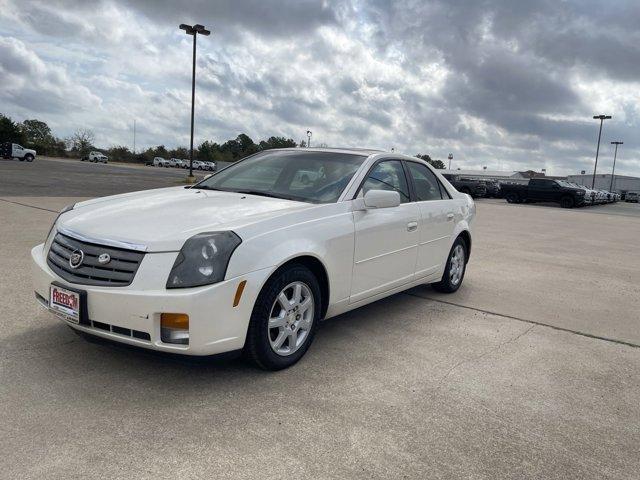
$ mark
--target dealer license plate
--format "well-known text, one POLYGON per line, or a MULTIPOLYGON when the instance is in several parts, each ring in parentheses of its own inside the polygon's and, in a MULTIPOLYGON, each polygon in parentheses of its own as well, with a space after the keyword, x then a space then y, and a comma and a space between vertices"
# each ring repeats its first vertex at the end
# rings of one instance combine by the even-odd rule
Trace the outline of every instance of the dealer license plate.
POLYGON ((49 306, 52 311, 63 318, 72 322, 78 324, 80 320, 81 302, 80 294, 52 284, 50 287, 49 306))

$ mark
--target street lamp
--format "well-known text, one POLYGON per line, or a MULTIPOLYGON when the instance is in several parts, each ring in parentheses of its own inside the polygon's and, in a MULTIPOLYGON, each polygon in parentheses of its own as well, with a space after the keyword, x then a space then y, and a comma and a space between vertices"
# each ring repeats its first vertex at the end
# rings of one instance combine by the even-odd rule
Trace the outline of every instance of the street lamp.
POLYGON ((594 171, 592 179, 592 184, 591 188, 594 189, 595 185, 595 179, 597 167, 598 158, 601 136, 603 121, 612 118, 610 115, 603 115, 599 115, 593 116, 593 119, 599 119, 600 121, 599 133, 597 147, 595 163, 594 167, 594 171))
POLYGON ((190 153, 189 174, 188 181, 194 181, 193 172, 193 149, 194 127, 195 90, 196 60, 196 43, 197 35, 200 34, 206 36, 210 36, 210 31, 206 29, 203 25, 197 24, 194 25, 180 24, 179 28, 185 31, 186 35, 193 35, 193 50, 192 73, 192 87, 191 110, 191 124, 190 147, 190 153))
POLYGON ((308 149, 310 146, 311 139, 312 135, 312 132, 309 130, 307 130, 306 133, 308 138, 307 147, 308 149))
POLYGON ((453 158, 453 154, 451 153, 450 152, 448 156, 449 164, 449 168, 447 169, 451 170, 451 162, 453 158))
POLYGON ((612 141, 611 144, 615 145, 614 158, 613 164, 612 175, 610 186, 610 192, 613 192, 613 187, 615 175, 615 167, 617 155, 618 146, 623 144, 623 142, 621 141, 612 141))

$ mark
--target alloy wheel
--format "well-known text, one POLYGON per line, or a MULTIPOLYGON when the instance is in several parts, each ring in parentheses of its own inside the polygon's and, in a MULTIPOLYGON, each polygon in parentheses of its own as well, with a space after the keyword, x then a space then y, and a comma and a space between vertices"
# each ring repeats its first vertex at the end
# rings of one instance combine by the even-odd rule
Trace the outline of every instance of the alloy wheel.
POLYGON ((465 254, 464 249, 462 245, 457 244, 454 249, 451 256, 449 273, 450 279, 451 284, 455 286, 459 284, 462 278, 464 272, 465 262, 465 254))
POLYGON ((288 356, 296 352, 305 342, 313 324, 315 308, 313 295, 309 286, 302 282, 296 281, 283 288, 276 298, 271 309, 267 327, 270 346, 275 353, 281 356, 288 356))

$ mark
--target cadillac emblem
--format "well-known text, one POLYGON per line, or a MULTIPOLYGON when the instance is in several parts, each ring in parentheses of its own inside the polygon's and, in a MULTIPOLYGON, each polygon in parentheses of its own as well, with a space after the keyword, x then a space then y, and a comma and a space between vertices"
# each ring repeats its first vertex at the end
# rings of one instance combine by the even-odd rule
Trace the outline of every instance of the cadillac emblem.
POLYGON ((76 250, 74 251, 73 251, 69 259, 69 264, 71 268, 75 269, 81 266, 83 262, 84 258, 84 252, 81 250, 76 250))

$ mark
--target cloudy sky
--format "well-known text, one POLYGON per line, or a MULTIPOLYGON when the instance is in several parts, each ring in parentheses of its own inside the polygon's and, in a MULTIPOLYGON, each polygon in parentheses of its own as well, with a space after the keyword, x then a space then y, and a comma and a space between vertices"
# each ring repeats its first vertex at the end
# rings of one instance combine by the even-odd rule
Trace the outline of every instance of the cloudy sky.
POLYGON ((598 126, 592 116, 603 112, 614 116, 605 124, 599 166, 610 172, 613 152, 609 141, 624 140, 617 172, 640 175, 640 3, 636 0, 372 0, 283 0, 147 0, 0 0, 0 112, 19 120, 33 117, 46 121, 63 138, 82 126, 94 130, 98 146, 132 145, 132 122, 137 119, 137 147, 188 145, 191 60, 191 40, 176 27, 181 23, 202 23, 213 31, 210 37, 199 37, 196 118, 196 143, 208 139, 220 142, 244 132, 256 140, 275 134, 302 140, 307 129, 313 130, 313 142, 337 146, 365 146, 444 158, 452 151, 455 167, 502 169, 542 169, 555 175, 593 169, 598 126))

